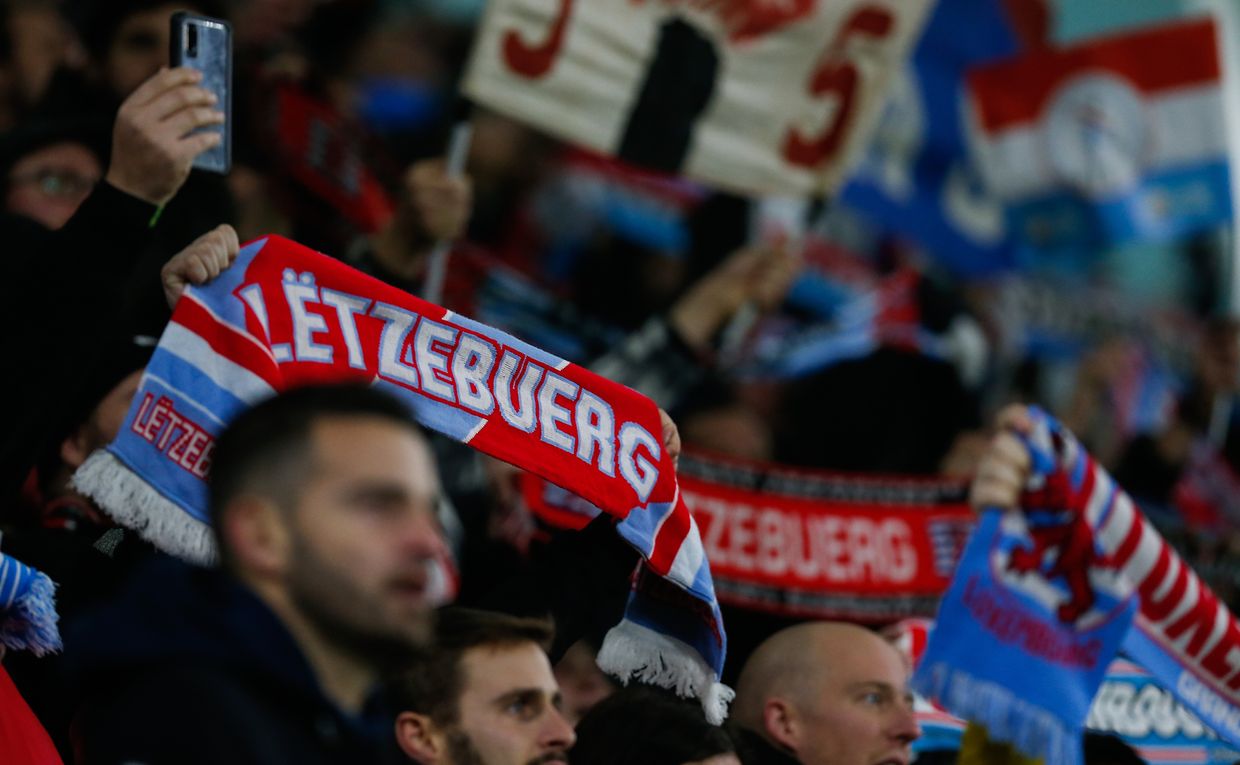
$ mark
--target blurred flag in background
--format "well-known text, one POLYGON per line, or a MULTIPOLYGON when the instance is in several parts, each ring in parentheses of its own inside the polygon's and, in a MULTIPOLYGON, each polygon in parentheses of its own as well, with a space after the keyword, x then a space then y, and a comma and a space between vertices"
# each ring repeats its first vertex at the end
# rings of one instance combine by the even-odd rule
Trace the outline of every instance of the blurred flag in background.
POLYGON ((896 78, 863 160, 841 194, 842 201, 887 230, 913 240, 951 271, 964 276, 985 275, 1013 265, 1000 202, 987 192, 968 154, 962 109, 966 69, 1016 54, 1020 46, 1017 33, 1004 5, 988 0, 939 0, 908 65, 896 78))
POLYGON ((865 144, 891 80, 919 34, 932 3, 928 0, 755 0, 704 3, 679 0, 493 0, 478 31, 463 89, 476 101, 566 141, 635 164, 743 192, 805 194, 837 189, 865 144))
POLYGON ((972 71, 968 81, 976 116, 978 157, 986 184, 1008 204, 1008 225, 1021 245, 1035 251, 1085 250, 1124 242, 1168 240, 1231 220, 1226 130, 1222 103, 1221 66, 1213 21, 1204 19, 1164 25, 1061 49, 1045 49, 972 71))

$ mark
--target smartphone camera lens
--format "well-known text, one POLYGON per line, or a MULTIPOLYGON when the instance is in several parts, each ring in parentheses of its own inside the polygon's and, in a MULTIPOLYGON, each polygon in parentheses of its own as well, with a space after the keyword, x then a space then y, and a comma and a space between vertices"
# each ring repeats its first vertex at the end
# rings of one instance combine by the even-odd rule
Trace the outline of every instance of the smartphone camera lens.
POLYGON ((198 51, 198 37, 197 26, 193 24, 187 24, 185 28, 185 36, 186 34, 185 47, 186 53, 189 58, 196 58, 198 51))

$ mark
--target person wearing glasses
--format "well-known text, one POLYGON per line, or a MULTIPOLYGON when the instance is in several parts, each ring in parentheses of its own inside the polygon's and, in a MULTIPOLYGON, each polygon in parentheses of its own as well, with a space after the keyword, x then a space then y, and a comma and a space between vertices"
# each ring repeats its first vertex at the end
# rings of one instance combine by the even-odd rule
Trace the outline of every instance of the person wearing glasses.
POLYGON ((103 177, 103 145, 108 133, 87 120, 75 120, 54 124, 36 124, 27 129, 11 132, 0 144, 4 167, 4 209, 9 213, 31 219, 51 230, 59 229, 69 220, 103 177))

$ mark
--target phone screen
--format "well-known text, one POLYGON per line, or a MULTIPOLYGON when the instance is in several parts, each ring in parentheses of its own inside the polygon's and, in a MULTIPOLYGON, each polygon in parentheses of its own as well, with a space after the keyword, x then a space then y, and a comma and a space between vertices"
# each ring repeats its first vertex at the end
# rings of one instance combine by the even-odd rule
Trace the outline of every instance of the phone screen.
POLYGON ((232 50, 231 27, 226 21, 184 12, 177 12, 171 18, 171 50, 170 62, 173 67, 184 66, 198 70, 203 74, 201 85, 217 96, 217 108, 225 113, 224 124, 201 128, 200 131, 220 132, 223 140, 215 147, 195 158, 194 167, 219 173, 227 173, 231 165, 232 109, 231 99, 232 81, 232 50))

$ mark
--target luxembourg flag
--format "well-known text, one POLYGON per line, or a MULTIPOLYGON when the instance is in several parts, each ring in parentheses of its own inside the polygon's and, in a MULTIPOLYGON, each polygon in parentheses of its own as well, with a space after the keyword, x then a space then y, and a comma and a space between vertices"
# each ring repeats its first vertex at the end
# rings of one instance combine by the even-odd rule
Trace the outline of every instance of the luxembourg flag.
POLYGON ((1064 49, 1047 49, 975 70, 968 77, 977 134, 977 154, 986 183, 1008 204, 1009 222, 1018 239, 1036 251, 1074 249, 1137 240, 1166 240, 1222 223, 1232 218, 1220 58, 1213 20, 1203 19, 1161 26, 1064 49))

